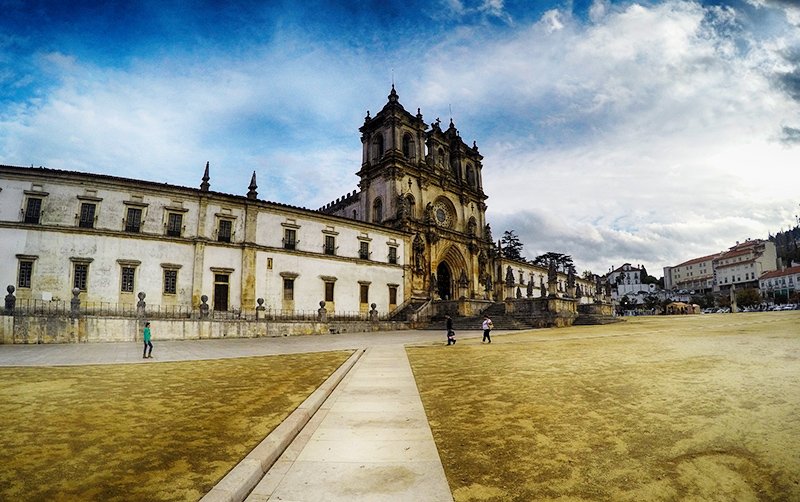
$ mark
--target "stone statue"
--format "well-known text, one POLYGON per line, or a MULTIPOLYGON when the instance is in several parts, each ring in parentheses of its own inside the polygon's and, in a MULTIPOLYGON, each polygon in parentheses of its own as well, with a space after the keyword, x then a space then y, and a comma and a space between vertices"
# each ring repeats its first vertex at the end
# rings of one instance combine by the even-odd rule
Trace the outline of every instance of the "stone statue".
POLYGON ((431 202, 428 202, 425 208, 425 223, 428 224, 434 224, 435 222, 435 218, 433 212, 433 206, 431 202))
POLYGON ((416 272, 421 273, 424 271, 425 265, 425 245, 421 236, 418 232, 414 239, 412 247, 413 252, 414 268, 416 272))
POLYGON ((5 298, 5 312, 10 314, 14 312, 16 302, 16 298, 14 295, 15 287, 12 285, 7 285, 7 291, 8 293, 5 298))
POLYGON ((534 283, 532 279, 528 281, 526 295, 529 298, 533 296, 534 283))
POLYGON ((510 266, 508 266, 506 271, 506 275, 505 282, 507 287, 513 287, 515 283, 514 276, 513 272, 510 266))
POLYGON ((408 206, 408 202, 402 193, 397 195, 397 219, 402 221, 409 217, 408 206))
POLYGON ((543 277, 540 277, 540 289, 542 298, 543 298, 547 296, 547 290, 543 277))
POLYGON ((557 271, 555 261, 550 261, 550 263, 548 269, 548 284, 553 284, 557 282, 557 271))
POLYGON ((567 280, 567 285, 570 291, 574 288, 576 284, 575 279, 576 281, 575 271, 574 267, 570 267, 568 271, 567 280))

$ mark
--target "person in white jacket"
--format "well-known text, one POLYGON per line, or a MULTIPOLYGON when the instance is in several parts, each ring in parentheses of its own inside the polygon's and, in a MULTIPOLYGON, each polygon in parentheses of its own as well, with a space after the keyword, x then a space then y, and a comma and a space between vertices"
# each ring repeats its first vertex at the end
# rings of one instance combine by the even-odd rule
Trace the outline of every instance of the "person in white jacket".
POLYGON ((490 332, 493 328, 493 324, 491 320, 488 316, 484 315, 482 324, 483 334, 482 343, 484 342, 491 343, 490 332))

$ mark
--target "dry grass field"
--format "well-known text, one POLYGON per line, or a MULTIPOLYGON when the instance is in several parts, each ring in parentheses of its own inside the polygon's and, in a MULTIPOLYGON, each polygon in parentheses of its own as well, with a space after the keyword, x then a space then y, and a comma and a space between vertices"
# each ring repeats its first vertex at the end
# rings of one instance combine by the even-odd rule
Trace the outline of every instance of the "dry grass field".
POLYGON ((161 501, 198 500, 349 357, 350 352, 322 353, 168 363, 70 367, 0 368, 0 500, 161 501))
POLYGON ((800 500, 800 311, 636 318, 614 325, 541 330, 495 337, 491 345, 464 339, 454 346, 414 347, 407 350, 455 500, 464 501, 781 501, 800 500))

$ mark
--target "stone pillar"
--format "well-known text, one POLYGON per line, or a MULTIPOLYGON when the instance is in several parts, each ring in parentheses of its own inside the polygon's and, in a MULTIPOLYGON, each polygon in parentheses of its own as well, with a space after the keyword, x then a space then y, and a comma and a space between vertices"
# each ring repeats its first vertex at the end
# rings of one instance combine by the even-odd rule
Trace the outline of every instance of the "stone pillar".
POLYGON ((200 317, 202 319, 206 319, 209 315, 209 307, 207 304, 208 299, 207 295, 202 295, 200 298, 201 302, 203 302, 199 305, 200 317))
POLYGON ((15 308, 16 298, 14 295, 15 287, 12 285, 8 285, 7 288, 8 293, 5 298, 4 313, 7 315, 13 315, 15 308))
POLYGON ((262 298, 258 298, 257 300, 256 315, 256 320, 261 320, 266 318, 266 309, 263 304, 264 304, 264 299, 262 298))
POLYGON ((144 300, 147 295, 143 292, 139 292, 137 296, 139 300, 136 307, 137 317, 143 318, 146 314, 146 303, 144 300))
POLYGON ((74 318, 79 316, 80 306, 81 301, 79 297, 80 293, 80 289, 76 287, 72 289, 73 297, 70 302, 70 316, 74 318))
POLYGON ((731 313, 735 313, 738 312, 738 307, 736 299, 735 285, 733 284, 732 283, 730 290, 730 309, 731 313))

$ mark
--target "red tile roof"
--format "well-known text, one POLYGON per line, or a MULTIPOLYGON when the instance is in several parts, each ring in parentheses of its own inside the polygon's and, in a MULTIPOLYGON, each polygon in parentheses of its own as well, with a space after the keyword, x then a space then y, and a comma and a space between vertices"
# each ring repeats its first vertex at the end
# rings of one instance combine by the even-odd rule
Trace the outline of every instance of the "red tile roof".
POLYGON ((783 270, 778 270, 766 272, 759 277, 759 280, 770 279, 770 278, 781 277, 787 276, 795 274, 800 274, 800 266, 793 266, 795 267, 790 267, 783 270))

